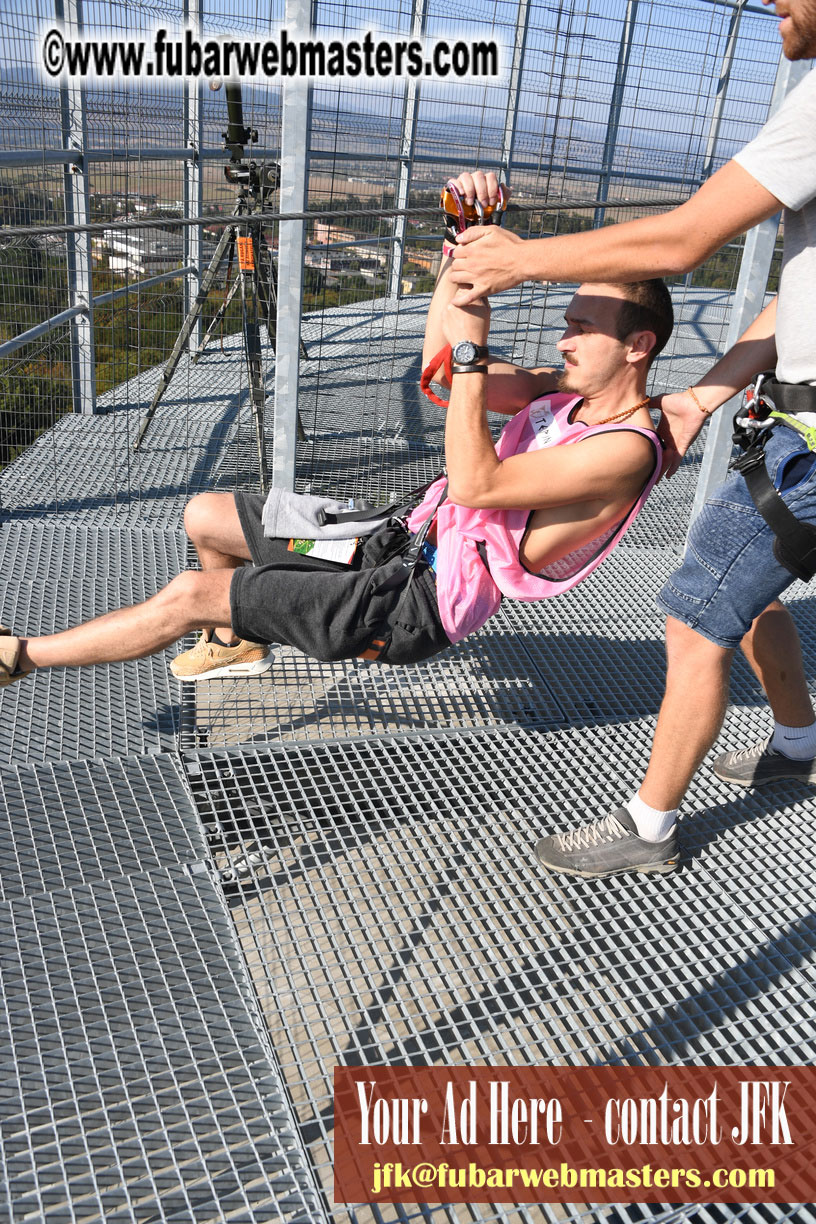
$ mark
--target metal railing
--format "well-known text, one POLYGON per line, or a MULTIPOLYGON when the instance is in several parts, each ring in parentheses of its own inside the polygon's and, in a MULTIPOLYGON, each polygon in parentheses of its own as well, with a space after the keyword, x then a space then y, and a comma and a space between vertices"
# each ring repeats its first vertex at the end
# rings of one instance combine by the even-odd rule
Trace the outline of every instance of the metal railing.
MULTIPOLYGON (((418 187, 417 168, 446 165, 437 124, 455 159, 470 154, 495 159, 507 178, 526 186, 528 181, 550 199, 528 211, 557 212, 591 208, 595 226, 604 223, 613 207, 627 211, 676 202, 706 179, 727 151, 735 81, 769 79, 773 67, 746 50, 746 42, 768 26, 764 9, 740 0, 699 0, 687 13, 701 29, 693 51, 704 67, 689 105, 688 152, 647 165, 650 132, 633 144, 634 123, 649 121, 655 134, 664 128, 662 113, 651 119, 638 98, 664 77, 662 36, 652 18, 673 0, 632 0, 618 13, 542 12, 529 0, 519 0, 514 16, 502 19, 511 51, 508 79, 490 102, 461 101, 461 131, 479 130, 475 154, 449 121, 442 94, 431 85, 395 84, 389 96, 398 112, 384 149, 376 109, 337 117, 333 128, 322 111, 320 125, 312 124, 313 109, 326 88, 288 82, 274 120, 280 121, 281 145, 261 139, 248 154, 259 163, 281 160, 283 171, 279 210, 252 219, 278 231, 279 291, 276 322, 274 480, 288 486, 293 482, 304 289, 304 253, 316 246, 307 242, 307 219, 321 217, 394 219, 387 233, 319 245, 325 251, 379 245, 387 298, 399 301, 408 245, 423 238, 409 233, 410 220, 423 212, 410 206, 409 189, 418 187), (307 185, 323 171, 355 165, 391 175, 393 208, 307 210, 307 185), (546 73, 554 113, 535 114, 538 76, 546 73), (600 97, 602 138, 594 132, 583 93, 600 97), (633 198, 614 200, 614 187, 633 190, 633 198), (583 199, 566 199, 575 192, 582 183, 588 188, 583 199), (352 139, 355 124, 371 134, 352 139), (590 19, 604 24, 589 31, 590 19), (574 67, 571 50, 581 51, 574 67)), ((7 321, 0 357, 22 353, 29 344, 68 327, 71 401, 75 412, 91 414, 98 410, 95 311, 179 278, 183 281, 182 313, 186 314, 199 291, 204 264, 203 226, 229 223, 227 219, 204 215, 205 184, 226 154, 212 142, 204 117, 205 82, 188 81, 173 114, 180 124, 178 141, 164 122, 155 145, 140 139, 138 149, 115 139, 99 142, 96 126, 105 101, 99 90, 93 100, 72 81, 52 88, 60 148, 0 148, 0 171, 12 182, 16 173, 61 170, 65 226, 48 226, 48 232, 65 240, 64 300, 44 318, 10 335, 7 321), (92 222, 91 172, 137 167, 146 177, 163 163, 180 171, 183 216, 174 222, 160 218, 116 227, 92 222), (177 268, 95 292, 91 240, 100 230, 135 228, 154 223, 181 234, 184 249, 177 268)), ((776 232, 767 225, 761 249, 751 240, 732 315, 737 321, 763 289, 776 232)), ((288 0, 282 17, 291 28, 321 29, 320 4, 288 0)), ((74 35, 86 29, 81 0, 55 0, 55 14, 74 35)), ((202 0, 183 0, 180 17, 203 31, 218 13, 202 0)), ((431 0, 414 0, 408 24, 413 35, 429 30, 438 16, 431 0)), ((4 226, 0 239, 43 233, 35 226, 4 226)), ((475 19, 493 21, 495 17, 474 11, 475 19)))

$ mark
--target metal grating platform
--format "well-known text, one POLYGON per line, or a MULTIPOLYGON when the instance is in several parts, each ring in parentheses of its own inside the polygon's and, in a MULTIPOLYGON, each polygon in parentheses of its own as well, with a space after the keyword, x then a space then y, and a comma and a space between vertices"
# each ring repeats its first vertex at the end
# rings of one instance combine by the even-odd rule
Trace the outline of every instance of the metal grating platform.
POLYGON ((3 900, 92 883, 119 875, 163 870, 170 866, 206 859, 207 847, 175 754, 21 766, 0 769, 0 843, 6 848, 0 880, 0 896, 3 900))
MULTIPOLYGON (((100 399, 101 416, 65 416, 0 475, 0 504, 5 518, 23 519, 56 516, 60 523, 86 523, 96 527, 181 528, 184 506, 191 495, 212 488, 212 474, 232 437, 242 430, 250 434, 250 415, 240 339, 230 336, 223 349, 211 349, 196 367, 184 356, 138 452, 132 448, 161 371, 156 367, 100 399)), ((257 455, 253 455, 235 483, 255 485, 257 481, 257 455)), ((275 359, 266 346, 267 380, 275 359)))
MULTIPOLYGON (((563 710, 565 725, 603 722, 620 717, 631 718, 656 712, 662 699, 665 677, 664 618, 655 605, 655 596, 680 559, 674 551, 630 547, 628 536, 599 570, 578 587, 554 600, 538 604, 506 603, 501 611, 513 627, 537 671, 544 677, 563 710)), ((732 668, 731 702, 738 705, 765 705, 765 698, 744 659, 737 657, 732 668)), ((813 621, 813 599, 795 600, 790 605, 795 618, 804 626, 813 621)))
MULTIPOLYGON (((0 559, 5 579, 0 595, 0 622, 19 633, 51 633, 117 607, 142 601, 186 567, 186 538, 181 533, 97 529, 82 525, 54 525, 49 522, 12 522, 0 528, 0 559)), ((170 654, 140 661, 80 670, 56 670, 29 678, 0 691, 0 762, 36 761, 165 751, 174 748, 183 696, 167 670, 170 654)))
POLYGON ((254 1003, 246 982, 236 970, 232 929, 209 878, 174 869, 0 903, 4 1105, 0 1131, 0 1162, 9 1220, 191 1221, 205 1219, 315 1223, 324 1216, 302 1159, 264 1034, 251 1018, 254 1003))
POLYGON ((532 661, 525 645, 503 619, 495 618, 483 631, 434 659, 409 667, 391 668, 353 660, 336 664, 318 663, 289 647, 275 648, 275 666, 263 676, 249 681, 221 679, 195 685, 194 704, 187 705, 179 739, 182 747, 214 747, 219 745, 286 739, 310 739, 346 735, 366 736, 380 731, 491 725, 498 722, 559 724, 564 720, 560 703, 532 661))
MULTIPOLYGON (((768 794, 738 796, 707 773, 697 779, 690 803, 715 805, 694 820, 681 876, 587 881, 553 878, 536 865, 531 852, 538 836, 591 816, 617 786, 631 785, 651 735, 650 721, 579 731, 492 730, 202 753, 186 759, 196 801, 232 890, 232 913, 310 1155, 326 1185, 331 1175, 331 1078, 333 1065, 379 1063, 510 1064, 812 1062, 816 1054, 812 1026, 816 931, 808 880, 816 811, 803 812, 804 787, 789 784, 768 794), (760 886, 739 867, 795 817, 803 824, 760 886)), ((615 1219, 675 1218, 667 1208, 616 1208, 615 1219)), ((512 1220, 551 1220, 551 1208, 510 1211, 512 1220)), ((496 1218, 471 1206, 461 1219, 496 1218)), ((738 1217, 762 1221, 765 1209, 754 1207, 738 1217)), ((405 1218, 382 1207, 384 1221, 405 1218)))
MULTIPOLYGON (((661 483, 624 543, 585 586, 547 605, 507 604, 481 634, 428 664, 405 669, 313 663, 283 647, 270 674, 255 681, 179 686, 167 676, 167 659, 39 677, 0 695, 0 827, 5 835, 2 968, 11 1033, 3 1081, 13 1086, 0 1120, 3 1202, 13 1220, 266 1220, 523 1224, 673 1222, 814 1222, 811 1207, 330 1207, 331 1069, 335 1062, 812 1062, 816 938, 810 884, 815 811, 813 790, 793 783, 741 795, 701 772, 688 799, 683 872, 676 878, 562 882, 539 871, 531 855, 537 836, 586 819, 632 791, 643 770, 663 681, 662 621, 652 599, 681 552, 700 457, 698 446, 672 481, 661 483)), ((188 562, 180 518, 187 497, 204 488, 255 487, 256 461, 237 346, 229 343, 196 366, 182 365, 139 456, 129 449, 158 370, 115 389, 107 417, 66 419, 2 474, 0 621, 47 631, 150 594, 188 562)), ((298 449, 298 487, 389 499, 436 473, 444 416, 416 391, 423 300, 350 307, 306 320, 300 409, 310 437, 298 449)), ((691 291, 671 353, 660 359, 655 384, 684 387, 709 363, 725 332, 728 294, 691 291)), ((538 291, 501 298, 495 320, 505 354, 532 364, 550 359, 568 291, 538 291)), ((721 746, 734 747, 767 733, 767 711, 751 675, 738 665, 721 746)), ((790 590, 810 674, 816 667, 816 603, 806 587, 790 590)))

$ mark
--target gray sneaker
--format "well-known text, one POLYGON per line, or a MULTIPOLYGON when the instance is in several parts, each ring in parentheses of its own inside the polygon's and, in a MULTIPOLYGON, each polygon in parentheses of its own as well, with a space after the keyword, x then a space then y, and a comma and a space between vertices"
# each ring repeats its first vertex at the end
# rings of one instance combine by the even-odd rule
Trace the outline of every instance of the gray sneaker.
POLYGON ((816 759, 796 760, 788 757, 770 747, 771 736, 764 740, 747 748, 721 754, 712 765, 714 773, 725 782, 745 787, 756 786, 784 779, 793 779, 816 784, 816 759))
POLYGON ((540 864, 549 869, 584 877, 602 877, 632 870, 643 872, 671 872, 678 864, 678 853, 676 828, 661 842, 651 842, 638 837, 636 824, 626 808, 620 808, 604 818, 574 830, 541 839, 536 846, 536 856, 540 864))

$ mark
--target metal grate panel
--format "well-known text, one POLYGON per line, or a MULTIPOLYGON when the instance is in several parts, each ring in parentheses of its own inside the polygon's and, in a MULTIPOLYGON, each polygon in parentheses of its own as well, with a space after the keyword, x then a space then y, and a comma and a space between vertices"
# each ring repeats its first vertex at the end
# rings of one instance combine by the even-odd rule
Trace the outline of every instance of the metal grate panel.
POLYGON ((81 1218, 86 1221, 299 1221, 311 1224, 325 1217, 301 1156, 278 1075, 254 1012, 254 997, 241 969, 228 919, 209 878, 178 869, 20 899, 0 905, 2 940, 3 1107, 0 1123, 0 1160, 10 1219, 36 1221, 81 1218))
MULTIPOLYGON (((146 599, 185 567, 186 545, 182 533, 97 530, 86 526, 25 522, 7 524, 0 532, 0 562, 8 581, 0 590, 0 621, 18 633, 51 633, 116 608, 146 599)), ((169 653, 144 660, 95 668, 48 671, 24 680, 0 691, 0 762, 36 761, 165 751, 174 747, 183 696, 168 672, 169 653)))
POLYGON ((0 842, 6 848, 0 880, 0 897, 5 900, 37 892, 74 887, 119 875, 161 870, 173 865, 207 858, 206 844, 175 755, 20 766, 0 769, 0 842))
MULTIPOLYGON (((664 617, 654 602, 661 587, 681 558, 671 550, 631 548, 628 533, 626 539, 584 583, 557 598, 535 604, 505 601, 501 613, 513 627, 539 673, 544 677, 563 711, 566 725, 635 717, 656 713, 662 700, 665 677, 664 617)), ((802 633, 806 667, 811 675, 816 667, 816 658, 810 630, 816 617, 816 600, 802 597, 807 588, 797 583, 785 598, 802 633)), ((767 706, 763 692, 740 653, 736 655, 732 669, 730 701, 738 706, 767 706)))
MULTIPOLYGON (((584 881, 550 876, 535 864, 532 852, 537 837, 607 811, 616 778, 623 799, 639 771, 651 737, 650 722, 550 734, 519 729, 419 735, 199 754, 186 760, 199 811, 208 826, 218 866, 227 871, 236 925, 313 1162, 327 1185, 331 1167, 331 1075, 334 1064, 423 1063, 789 1063, 814 1061, 811 975, 816 964, 816 931, 807 905, 806 832, 779 862, 773 884, 793 902, 781 920, 768 891, 759 898, 740 843, 698 853, 693 834, 681 876, 584 881)), ((765 794, 738 797, 707 773, 696 780, 691 807, 714 800, 738 822, 757 818, 768 808, 765 794)), ((689 824, 704 845, 722 824, 702 814, 689 824)), ((668 1208, 630 1208, 611 1219, 661 1218, 668 1208)), ((523 1209, 513 1219, 552 1219, 547 1209, 523 1209)))
POLYGON ((667 549, 673 549, 679 558, 682 554, 690 521, 704 440, 696 440, 677 472, 668 480, 662 479, 650 494, 645 506, 627 533, 625 538, 627 546, 653 547, 657 544, 667 549))
POLYGON ((298 479, 298 488, 308 486, 311 491, 331 490, 331 495, 340 497, 357 496, 369 498, 377 504, 386 504, 435 479, 444 468, 441 447, 411 440, 380 438, 358 440, 335 437, 328 440, 318 440, 302 447, 303 455, 299 465, 299 472, 308 472, 308 481, 304 478, 298 479))

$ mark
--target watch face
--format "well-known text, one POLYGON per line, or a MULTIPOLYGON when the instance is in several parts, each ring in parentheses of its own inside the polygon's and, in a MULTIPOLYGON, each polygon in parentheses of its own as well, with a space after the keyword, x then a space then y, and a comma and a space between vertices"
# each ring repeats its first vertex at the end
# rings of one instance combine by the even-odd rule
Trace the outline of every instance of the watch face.
POLYGON ((471 364, 477 359, 477 347, 473 342, 465 340, 457 343, 454 347, 452 351, 453 360, 458 364, 471 364))

